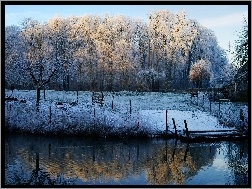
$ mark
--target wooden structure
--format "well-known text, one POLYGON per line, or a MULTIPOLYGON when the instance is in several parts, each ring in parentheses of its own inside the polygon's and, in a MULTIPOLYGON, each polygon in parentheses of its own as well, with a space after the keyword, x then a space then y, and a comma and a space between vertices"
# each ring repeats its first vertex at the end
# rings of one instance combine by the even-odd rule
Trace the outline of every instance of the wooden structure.
POLYGON ((191 98, 194 97, 198 97, 198 91, 196 89, 192 89, 190 90, 191 98))
POLYGON ((92 104, 97 103, 101 106, 103 106, 104 102, 104 96, 103 92, 93 92, 92 95, 92 104))
POLYGON ((199 131, 191 131, 185 130, 183 135, 180 135, 180 140, 183 142, 204 142, 223 141, 227 141, 240 140, 244 140, 248 139, 248 137, 247 133, 241 133, 236 130, 217 130, 199 131))

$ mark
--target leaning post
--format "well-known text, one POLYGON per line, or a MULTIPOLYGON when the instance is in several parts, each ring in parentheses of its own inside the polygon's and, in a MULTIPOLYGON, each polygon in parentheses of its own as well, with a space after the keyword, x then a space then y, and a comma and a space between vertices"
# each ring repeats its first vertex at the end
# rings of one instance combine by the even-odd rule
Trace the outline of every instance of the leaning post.
POLYGON ((176 119, 172 118, 173 123, 175 132, 176 139, 177 137, 177 131, 176 127, 175 120, 176 119))

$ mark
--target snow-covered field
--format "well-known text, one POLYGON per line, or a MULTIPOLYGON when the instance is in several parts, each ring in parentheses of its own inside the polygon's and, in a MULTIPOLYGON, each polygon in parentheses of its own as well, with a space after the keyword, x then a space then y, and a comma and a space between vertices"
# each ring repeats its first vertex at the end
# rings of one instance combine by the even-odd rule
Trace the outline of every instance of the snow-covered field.
MULTIPOLYGON (((248 107, 245 105, 238 105, 235 103, 226 103, 221 105, 221 112, 218 112, 218 104, 212 104, 211 115, 209 110, 199 100, 199 107, 193 104, 189 94, 169 93, 158 93, 154 92, 148 93, 129 92, 125 91, 112 93, 104 92, 104 104, 102 107, 97 104, 92 104, 92 92, 82 91, 78 92, 78 105, 70 105, 70 103, 77 100, 77 91, 71 91, 67 92, 61 91, 46 91, 45 100, 43 96, 43 91, 41 91, 41 102, 39 108, 39 112, 36 108, 36 91, 16 91, 11 95, 21 100, 26 98, 26 103, 20 103, 20 101, 13 101, 5 102, 5 120, 10 130, 18 130, 23 132, 40 133, 72 133, 76 134, 81 133, 90 133, 95 132, 102 136, 105 136, 111 133, 121 133, 121 135, 126 135, 130 133, 141 133, 154 134, 158 132, 164 132, 166 127, 166 110, 168 110, 168 126, 169 132, 174 132, 172 118, 174 118, 176 124, 177 130, 182 131, 184 128, 184 120, 186 120, 189 130, 205 130, 232 129, 230 125, 234 126, 240 124, 239 117, 239 110, 243 109, 247 124, 248 112, 248 107), (56 102, 62 102, 64 105, 56 105, 56 102), (113 110, 112 107, 112 99, 113 101, 113 110), (130 109, 132 110, 130 115, 130 109)), ((12 91, 6 90, 4 96, 10 96, 12 91)), ((207 106, 206 99, 204 102, 207 106)))

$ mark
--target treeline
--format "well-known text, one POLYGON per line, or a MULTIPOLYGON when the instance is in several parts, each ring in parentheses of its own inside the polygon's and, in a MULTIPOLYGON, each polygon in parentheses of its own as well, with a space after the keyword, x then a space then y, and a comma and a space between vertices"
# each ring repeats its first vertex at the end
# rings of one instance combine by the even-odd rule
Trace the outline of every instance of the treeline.
POLYGON ((175 14, 165 10, 149 13, 148 23, 121 15, 117 16, 106 15, 102 16, 93 15, 75 16, 64 18, 57 16, 45 23, 41 23, 31 18, 25 19, 21 26, 5 26, 5 79, 6 87, 13 85, 17 86, 21 89, 41 89, 45 88, 59 90, 92 90, 97 91, 104 90, 108 91, 129 90, 152 91, 167 91, 175 89, 184 89, 194 87, 217 87, 228 82, 233 78, 232 67, 228 62, 224 50, 220 48, 213 32, 201 25, 195 20, 188 19, 184 12, 175 14))

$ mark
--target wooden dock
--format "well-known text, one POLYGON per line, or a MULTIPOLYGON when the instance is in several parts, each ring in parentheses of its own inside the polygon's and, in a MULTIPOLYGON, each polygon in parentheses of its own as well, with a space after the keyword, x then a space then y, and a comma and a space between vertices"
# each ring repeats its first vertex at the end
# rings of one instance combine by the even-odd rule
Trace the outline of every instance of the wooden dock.
POLYGON ((179 138, 182 142, 204 142, 223 141, 233 141, 242 140, 246 140, 248 139, 248 135, 245 133, 241 133, 236 130, 220 130, 196 131, 187 131, 187 133, 185 129, 184 134, 180 135, 179 138))

